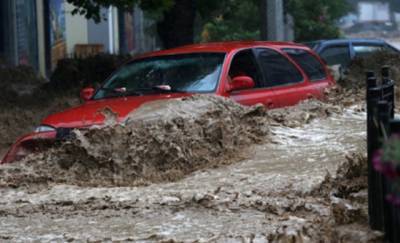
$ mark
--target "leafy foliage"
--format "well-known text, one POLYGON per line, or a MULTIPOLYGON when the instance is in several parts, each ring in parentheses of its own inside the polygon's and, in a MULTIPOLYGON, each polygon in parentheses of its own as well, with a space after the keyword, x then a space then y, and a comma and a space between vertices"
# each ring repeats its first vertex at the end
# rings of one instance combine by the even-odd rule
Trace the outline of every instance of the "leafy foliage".
POLYGON ((83 58, 67 58, 59 60, 56 68, 50 78, 49 88, 55 90, 77 90, 87 86, 95 86, 105 81, 106 78, 120 66, 131 58, 131 56, 103 54, 99 54, 94 56, 83 58))
POLYGON ((328 0, 289 0, 286 6, 289 13, 294 17, 295 23, 295 37, 297 41, 307 41, 319 39, 325 39, 336 38, 340 36, 340 32, 338 28, 335 24, 338 19, 346 14, 350 9, 350 8, 346 0, 334 0, 336 1, 328 0))
MULTIPOLYGON (((348 12, 351 9, 345 0, 285 0, 284 3, 285 12, 293 16, 295 23, 295 39, 298 41, 304 41, 328 38, 336 38, 340 36, 340 32, 338 28, 335 24, 337 20, 348 12)), ((259 39, 261 22, 260 13, 260 2, 257 0, 242 1, 238 0, 228 0, 220 10, 219 14, 215 16, 211 16, 209 20, 204 26, 200 41, 238 40, 253 39, 259 39)))
POLYGON ((241 40, 255 40, 260 38, 260 16, 260 11, 257 0, 242 1, 240 0, 228 0, 224 6, 224 7, 214 12, 214 15, 204 17, 208 17, 208 21, 204 25, 200 40, 203 42, 214 41, 241 40))
MULTIPOLYGON (((187 5, 188 7, 194 6, 199 22, 197 26, 200 26, 195 34, 198 41, 206 42, 211 41, 232 40, 259 39, 261 22, 260 13, 260 0, 248 0, 244 1, 238 0, 185 0, 192 1, 193 5, 187 5)), ((182 8, 177 8, 176 4, 184 4, 177 0, 66 0, 77 8, 73 10, 73 14, 79 14, 97 21, 101 21, 100 11, 101 7, 106 7, 113 6, 123 9, 131 10, 135 5, 139 6, 158 22, 159 32, 161 38, 166 46, 173 46, 176 40, 176 43, 185 42, 189 39, 193 39, 193 31, 188 31, 187 28, 194 28, 192 23, 185 26, 176 24, 182 22, 193 23, 195 19, 194 15, 187 14, 182 13, 182 8), (175 37, 174 39, 167 32, 172 32, 175 37), (166 26, 168 26, 168 30, 162 29, 166 26), (183 32, 180 28, 185 28, 183 32), (179 36, 175 34, 181 32, 179 36)), ((350 8, 346 0, 284 0, 285 11, 292 15, 295 21, 295 36, 297 41, 305 41, 328 38, 335 38, 340 36, 340 32, 335 23, 337 20, 348 12, 350 8)), ((188 8, 185 13, 191 11, 188 8)))
POLYGON ((138 5, 144 10, 149 12, 152 16, 157 17, 162 15, 162 13, 172 7, 174 3, 174 0, 117 0, 119 1, 111 0, 67 0, 67 2, 75 6, 75 8, 72 12, 72 14, 77 14, 85 16, 88 19, 92 19, 96 22, 100 22, 102 19, 101 12, 101 8, 107 8, 113 6, 123 10, 132 10, 134 6, 138 5))

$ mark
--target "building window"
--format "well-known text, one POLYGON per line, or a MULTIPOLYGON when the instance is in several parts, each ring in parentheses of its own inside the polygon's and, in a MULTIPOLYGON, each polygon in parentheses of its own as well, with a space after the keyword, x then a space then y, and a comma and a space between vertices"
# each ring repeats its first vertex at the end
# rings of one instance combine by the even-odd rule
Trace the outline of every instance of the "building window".
POLYGON ((50 36, 50 43, 51 69, 54 69, 56 67, 58 60, 65 58, 67 53, 66 39, 65 34, 66 30, 65 17, 64 0, 49 0, 49 27, 48 25, 50 36))
POLYGON ((38 67, 38 46, 37 39, 36 6, 36 2, 29 0, 2 0, 0 3, 0 58, 5 60, 9 65, 20 65, 20 64, 32 66, 37 69, 38 67))

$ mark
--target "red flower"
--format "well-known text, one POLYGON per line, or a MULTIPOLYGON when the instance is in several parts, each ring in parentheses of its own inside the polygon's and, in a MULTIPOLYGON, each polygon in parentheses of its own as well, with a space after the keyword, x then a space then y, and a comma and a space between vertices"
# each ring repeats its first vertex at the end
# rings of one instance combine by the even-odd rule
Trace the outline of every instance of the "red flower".
POLYGON ((375 152, 372 159, 372 163, 375 170, 383 174, 387 177, 391 179, 393 179, 397 177, 400 177, 400 173, 399 168, 397 168, 396 164, 391 161, 382 161, 383 155, 383 151, 384 150, 380 149, 379 150, 375 152))

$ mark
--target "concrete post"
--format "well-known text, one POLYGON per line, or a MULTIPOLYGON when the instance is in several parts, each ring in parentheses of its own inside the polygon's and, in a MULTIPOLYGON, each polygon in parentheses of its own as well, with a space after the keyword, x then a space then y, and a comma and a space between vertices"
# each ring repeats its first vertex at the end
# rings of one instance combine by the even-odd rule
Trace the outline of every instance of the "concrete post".
POLYGON ((36 1, 36 9, 37 29, 37 33, 38 53, 38 61, 39 73, 40 73, 42 77, 46 77, 46 69, 47 71, 46 64, 46 50, 45 43, 46 45, 45 34, 44 11, 44 2, 42 1, 36 1))
POLYGON ((285 30, 284 17, 283 4, 283 0, 266 0, 267 16, 267 39, 273 41, 281 41, 285 40, 285 30))

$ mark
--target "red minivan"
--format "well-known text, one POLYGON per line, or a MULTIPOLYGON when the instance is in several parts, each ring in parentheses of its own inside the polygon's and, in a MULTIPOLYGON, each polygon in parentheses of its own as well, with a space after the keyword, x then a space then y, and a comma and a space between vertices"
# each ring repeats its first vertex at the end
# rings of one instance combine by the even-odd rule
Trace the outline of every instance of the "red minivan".
POLYGON ((300 101, 311 98, 322 98, 324 94, 324 89, 335 83, 327 68, 318 56, 306 46, 298 44, 285 42, 267 42, 249 41, 247 42, 228 42, 197 44, 145 54, 135 58, 120 68, 107 79, 99 89, 87 88, 81 91, 81 97, 85 101, 82 105, 48 116, 34 132, 21 138, 13 145, 5 156, 1 163, 7 163, 17 160, 34 151, 37 146, 36 141, 52 141, 62 136, 63 131, 73 128, 82 128, 102 124, 105 118, 99 110, 110 107, 117 115, 121 122, 130 112, 146 102, 165 99, 177 98, 194 94, 213 94, 228 97, 243 105, 252 105, 260 103, 269 108, 274 108, 294 105, 300 101))

